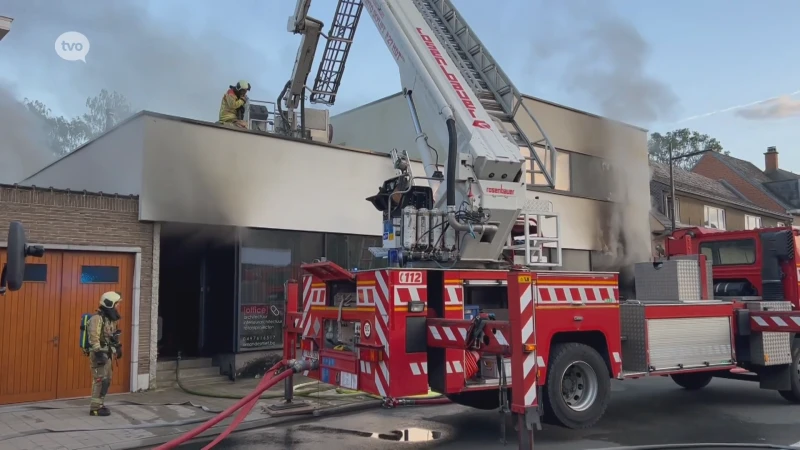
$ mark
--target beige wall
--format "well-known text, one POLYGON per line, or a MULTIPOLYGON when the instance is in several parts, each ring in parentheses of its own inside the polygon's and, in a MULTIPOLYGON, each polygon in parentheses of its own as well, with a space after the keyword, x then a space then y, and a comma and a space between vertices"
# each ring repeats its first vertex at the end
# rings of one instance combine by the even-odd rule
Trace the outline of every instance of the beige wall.
MULTIPOLYGON (((610 191, 614 189, 609 170, 603 170, 603 159, 612 160, 611 152, 618 155, 617 160, 624 161, 626 166, 621 171, 627 180, 625 188, 632 187, 626 194, 624 203, 631 206, 624 215, 629 218, 626 227, 630 229, 637 228, 635 234, 643 237, 642 244, 646 249, 649 226, 649 168, 647 156, 647 131, 614 122, 578 111, 526 97, 524 103, 535 116, 544 129, 554 146, 563 151, 559 153, 556 166, 556 189, 560 195, 535 193, 553 200, 556 210, 563 215, 578 218, 585 223, 565 225, 567 221, 562 217, 562 238, 581 246, 565 248, 599 250, 602 246, 598 239, 599 222, 608 218, 610 191), (572 210, 579 205, 583 209, 579 212, 572 210)), ((412 158, 419 159, 414 140, 415 134, 406 100, 400 93, 330 118, 334 128, 333 144, 387 153, 395 148, 408 150, 412 158)), ((438 149, 443 149, 446 138, 439 137, 436 118, 427 116, 426 111, 419 110, 422 127, 428 136, 430 145, 438 149)), ((525 111, 519 107, 516 120, 532 142, 541 139, 541 133, 525 111)), ((543 184, 543 176, 534 174, 533 164, 529 163, 528 185, 543 184)), ((542 148, 538 155, 545 161, 549 161, 542 148)), ((529 149, 520 149, 529 158, 529 149)))
POLYGON ((745 225, 746 223, 745 216, 761 217, 761 226, 765 228, 777 226, 778 220, 774 218, 761 215, 754 212, 748 212, 728 206, 717 204, 711 201, 706 201, 698 199, 678 196, 678 204, 679 212, 678 216, 683 224, 701 227, 705 222, 705 206, 710 206, 725 210, 725 229, 731 231, 742 230, 746 229, 745 225))

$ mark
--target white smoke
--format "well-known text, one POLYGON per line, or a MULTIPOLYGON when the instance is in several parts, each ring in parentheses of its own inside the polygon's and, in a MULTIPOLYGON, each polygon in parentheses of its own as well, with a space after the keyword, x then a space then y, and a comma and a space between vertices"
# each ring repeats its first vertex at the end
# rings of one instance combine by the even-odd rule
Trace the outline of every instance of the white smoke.
POLYGON ((0 84, 0 184, 12 184, 20 182, 27 176, 54 160, 55 156, 48 148, 43 125, 37 116, 29 111, 21 101, 13 95, 14 89, 11 85, 0 84))

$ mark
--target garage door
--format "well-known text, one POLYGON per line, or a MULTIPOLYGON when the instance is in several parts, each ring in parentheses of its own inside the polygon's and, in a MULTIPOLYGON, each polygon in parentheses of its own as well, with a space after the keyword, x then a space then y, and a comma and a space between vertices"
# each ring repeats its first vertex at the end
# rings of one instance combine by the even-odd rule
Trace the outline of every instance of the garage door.
MULTIPOLYGON (((111 290, 123 293, 120 328, 123 332, 123 358, 114 366, 115 373, 110 393, 126 392, 130 384, 130 334, 134 256, 130 254, 88 253, 48 251, 43 258, 28 258, 23 288, 0 298, 0 404, 4 404, 84 396, 89 396, 91 383, 87 359, 78 348, 79 322, 81 314, 96 311, 101 293, 111 290)), ((0 254, 0 263, 5 264, 5 251, 0 254)))

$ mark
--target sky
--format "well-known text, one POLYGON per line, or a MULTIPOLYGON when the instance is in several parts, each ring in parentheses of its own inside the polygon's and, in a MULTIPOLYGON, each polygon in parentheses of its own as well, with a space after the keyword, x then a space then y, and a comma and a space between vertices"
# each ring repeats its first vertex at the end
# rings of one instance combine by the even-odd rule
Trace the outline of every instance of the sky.
MULTIPOLYGON (((617 119, 659 132, 686 127, 719 139, 726 150, 763 168, 763 153, 769 145, 778 147, 781 168, 800 172, 800 94, 799 35, 796 30, 800 2, 793 0, 748 1, 706 0, 674 0, 667 2, 632 0, 496 0, 453 0, 455 5, 521 92, 580 110, 617 119)), ((11 97, 41 100, 57 114, 72 116, 85 112, 85 100, 104 88, 125 94, 135 108, 214 121, 222 93, 241 78, 253 84, 252 99, 274 100, 290 75, 300 37, 285 30, 295 2, 291 0, 113 0, 0 0, 0 14, 14 18, 11 32, 0 44, 0 115, 0 134, 11 135, 24 132, 11 97), (85 62, 61 60, 55 52, 56 37, 69 30, 84 33, 91 44, 85 62)), ((398 69, 367 14, 363 13, 333 114, 400 91, 398 69)), ((336 0, 314 0, 309 14, 329 25, 336 7, 336 0)))

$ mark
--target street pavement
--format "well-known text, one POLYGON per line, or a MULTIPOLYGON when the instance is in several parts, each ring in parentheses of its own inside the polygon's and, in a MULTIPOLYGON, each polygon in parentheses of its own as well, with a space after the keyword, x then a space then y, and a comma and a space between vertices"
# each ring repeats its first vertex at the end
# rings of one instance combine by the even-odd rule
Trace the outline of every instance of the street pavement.
MULTIPOLYGON (((775 392, 760 390, 755 383, 716 379, 704 390, 693 392, 682 390, 669 379, 659 378, 613 382, 612 401, 606 414, 599 424, 587 430, 570 430, 546 425, 535 437, 536 448, 546 450, 576 450, 622 446, 699 442, 754 443, 800 446, 800 405, 789 404, 775 392)), ((451 449, 503 449, 516 448, 516 437, 512 427, 508 427, 508 446, 503 446, 499 441, 500 420, 497 412, 478 411, 453 405, 429 407, 418 407, 389 410, 374 410, 343 416, 337 416, 234 434, 215 448, 244 450, 257 449, 319 449, 322 445, 327 450, 422 448, 451 449), (407 435, 418 442, 396 442, 402 435, 407 435)), ((200 449, 205 442, 187 445, 188 449, 200 449)))

